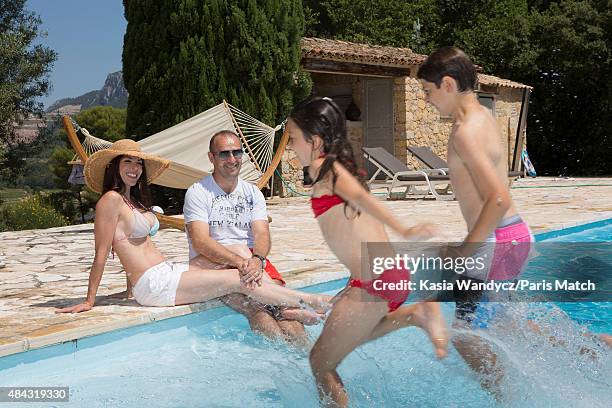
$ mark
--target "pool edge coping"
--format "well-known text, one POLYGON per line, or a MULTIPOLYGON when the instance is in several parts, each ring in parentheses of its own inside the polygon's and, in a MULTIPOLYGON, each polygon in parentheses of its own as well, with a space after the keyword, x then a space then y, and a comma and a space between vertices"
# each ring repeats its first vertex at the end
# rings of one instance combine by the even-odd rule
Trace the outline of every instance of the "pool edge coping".
MULTIPOLYGON (((205 302, 188 305, 160 308, 150 307, 148 311, 140 315, 119 320, 109 321, 91 325, 64 330, 54 333, 33 337, 22 337, 15 341, 0 344, 0 358, 29 351, 114 331, 148 324, 159 321, 225 306, 218 299, 205 302)), ((553 238, 601 226, 612 224, 612 220, 609 216, 599 217, 591 221, 561 224, 561 226, 538 231, 535 235, 539 240, 553 238)), ((328 282, 348 277, 348 270, 333 272, 325 271, 312 273, 307 276, 293 278, 287 282, 287 288, 298 289, 328 282)))
MULTIPOLYGON (((147 311, 140 315, 88 325, 84 327, 77 327, 39 336, 31 337, 27 336, 19 338, 15 341, 0 344, 0 358, 33 350, 64 343, 128 328, 135 327, 173 318, 218 308, 226 306, 216 299, 205 302, 171 307, 146 307, 147 311)), ((348 277, 348 272, 345 270, 334 272, 325 271, 321 272, 314 272, 304 277, 296 277, 287 282, 287 288, 298 289, 328 282, 348 277)))
POLYGON ((566 235, 583 231, 589 229, 596 228, 612 224, 612 218, 608 215, 606 215, 587 222, 583 222, 567 223, 563 224, 559 227, 555 227, 543 229, 534 234, 538 241, 548 239, 560 237, 566 235))

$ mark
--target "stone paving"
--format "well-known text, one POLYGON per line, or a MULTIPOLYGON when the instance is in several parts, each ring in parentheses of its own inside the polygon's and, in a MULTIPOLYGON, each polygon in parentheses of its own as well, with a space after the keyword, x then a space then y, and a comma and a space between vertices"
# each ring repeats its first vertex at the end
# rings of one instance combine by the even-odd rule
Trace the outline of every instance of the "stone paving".
MULTIPOLYGON (((86 296, 89 272, 93 255, 93 223, 76 226, 39 230, 0 233, 0 356, 17 353, 39 347, 219 306, 219 302, 213 301, 197 305, 161 308, 142 307, 130 300, 107 299, 106 295, 125 289, 125 275, 117 258, 109 259, 99 288, 97 305, 93 310, 79 314, 54 314, 55 308, 77 303, 86 296)), ((275 198, 268 202, 269 213, 273 220, 271 227, 273 246, 270 257, 291 287, 301 287, 346 276, 346 272, 327 248, 312 216, 307 197, 286 199, 275 198)), ((536 232, 567 227, 612 217, 612 179, 566 179, 538 178, 519 180, 513 184, 512 194, 521 214, 536 232)), ((412 199, 385 202, 395 214, 407 223, 428 222, 438 224, 450 239, 460 240, 466 233, 457 202, 412 199)), ((154 240, 170 261, 181 262, 187 260, 187 243, 184 233, 176 230, 161 230, 154 240)))

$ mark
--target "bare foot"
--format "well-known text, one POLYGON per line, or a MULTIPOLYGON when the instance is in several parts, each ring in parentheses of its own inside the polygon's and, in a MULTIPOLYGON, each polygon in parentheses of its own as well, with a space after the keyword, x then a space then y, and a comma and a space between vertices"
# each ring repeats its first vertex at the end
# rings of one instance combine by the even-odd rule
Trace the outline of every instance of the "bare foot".
POLYGON ((435 349, 436 356, 440 359, 447 357, 447 353, 449 338, 447 327, 438 303, 434 302, 422 302, 417 304, 419 307, 415 309, 412 316, 416 325, 426 331, 435 349))
POLYGON ((299 321, 305 325, 315 325, 321 323, 325 318, 325 314, 321 313, 311 310, 296 308, 291 308, 289 309, 283 309, 281 312, 281 316, 286 319, 291 320, 299 321))
POLYGON ((333 306, 333 301, 334 303, 337 299, 337 298, 327 295, 320 294, 319 293, 318 298, 319 303, 315 309, 318 313, 325 313, 331 310, 333 306))
POLYGON ((599 337, 600 340, 605 343, 608 347, 612 347, 612 335, 608 334, 600 334, 599 337))

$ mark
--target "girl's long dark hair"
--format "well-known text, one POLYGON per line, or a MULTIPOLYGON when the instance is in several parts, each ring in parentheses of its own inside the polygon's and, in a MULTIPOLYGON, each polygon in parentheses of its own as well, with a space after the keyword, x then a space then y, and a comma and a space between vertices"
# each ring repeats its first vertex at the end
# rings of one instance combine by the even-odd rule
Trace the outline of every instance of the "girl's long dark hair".
MULTIPOLYGON (((102 195, 109 191, 115 191, 122 195, 125 191, 125 185, 120 176, 119 169, 120 160, 126 155, 120 155, 111 160, 105 169, 102 195)), ((152 202, 149 187, 146 181, 147 180, 146 167, 143 159, 142 173, 136 185, 131 189, 130 194, 133 203, 142 210, 149 211, 151 210, 152 202)))
POLYGON ((333 168, 334 162, 338 162, 345 168, 367 189, 363 173, 357 166, 353 150, 348 140, 346 128, 346 119, 339 107, 329 98, 310 98, 299 103, 288 116, 302 131, 307 141, 312 142, 314 134, 320 136, 323 142, 323 151, 325 158, 314 184, 324 179, 327 174, 331 172, 332 176, 332 192, 337 179, 337 175, 333 168))

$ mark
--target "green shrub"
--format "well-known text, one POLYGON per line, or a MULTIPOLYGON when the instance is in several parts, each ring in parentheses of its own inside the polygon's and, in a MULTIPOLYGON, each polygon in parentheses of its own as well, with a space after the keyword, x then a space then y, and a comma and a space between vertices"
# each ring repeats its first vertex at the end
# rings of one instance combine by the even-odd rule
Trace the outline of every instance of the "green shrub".
POLYGON ((42 204, 48 207, 51 207, 60 214, 67 218, 72 223, 80 219, 80 213, 76 194, 79 193, 68 190, 64 190, 60 191, 57 191, 41 194, 42 204))
POLYGON ((69 225, 69 221, 51 206, 45 203, 40 195, 32 195, 14 203, 4 205, 0 210, 0 229, 12 231, 31 229, 38 229, 56 227, 69 225))

